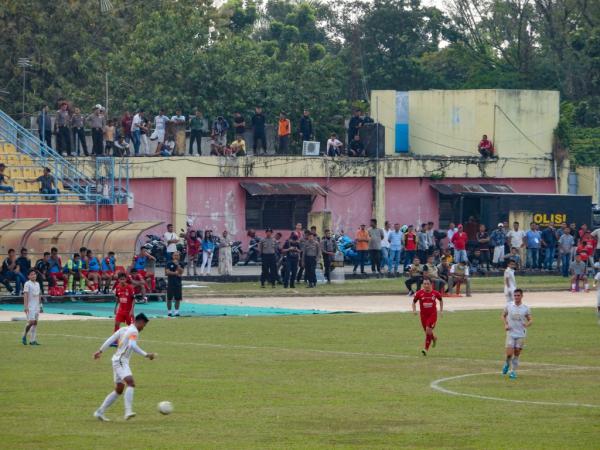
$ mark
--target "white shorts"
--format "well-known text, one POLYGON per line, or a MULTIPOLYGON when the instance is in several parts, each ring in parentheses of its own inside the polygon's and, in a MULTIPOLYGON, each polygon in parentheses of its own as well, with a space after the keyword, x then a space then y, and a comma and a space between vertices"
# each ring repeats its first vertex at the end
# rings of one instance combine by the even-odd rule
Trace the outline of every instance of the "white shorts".
POLYGON ((27 320, 30 321, 37 321, 39 317, 40 311, 38 308, 33 308, 35 309, 29 309, 27 315, 27 320))
POLYGON ((113 361, 112 366, 113 364, 113 372, 114 380, 115 384, 122 383, 126 377, 131 377, 132 373, 130 368, 128 362, 123 362, 113 361))
POLYGON ((515 348, 522 349, 524 346, 525 342, 525 338, 517 338, 513 337, 509 334, 507 334, 506 338, 505 347, 508 348, 515 348))
POLYGON ((165 134, 165 130, 155 130, 156 136, 156 140, 161 143, 164 143, 165 134))

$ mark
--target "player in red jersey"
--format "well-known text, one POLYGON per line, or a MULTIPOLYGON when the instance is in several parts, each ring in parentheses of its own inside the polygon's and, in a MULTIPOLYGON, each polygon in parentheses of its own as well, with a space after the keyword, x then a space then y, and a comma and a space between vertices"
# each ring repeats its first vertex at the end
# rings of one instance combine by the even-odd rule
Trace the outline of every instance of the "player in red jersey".
POLYGON ((125 323, 130 326, 133 320, 135 299, 134 301, 135 290, 134 286, 128 283, 127 274, 120 272, 118 278, 118 282, 114 289, 116 297, 115 314, 115 325, 114 329, 115 331, 119 330, 121 323, 125 323))
POLYGON ((425 346, 421 353, 426 356, 430 346, 433 342, 433 348, 436 345, 437 339, 433 332, 437 321, 437 311, 436 298, 440 304, 440 315, 443 311, 443 302, 441 293, 433 289, 431 281, 428 279, 423 279, 422 287, 414 296, 412 308, 415 315, 417 314, 416 307, 416 303, 419 301, 421 322, 426 334, 425 346))

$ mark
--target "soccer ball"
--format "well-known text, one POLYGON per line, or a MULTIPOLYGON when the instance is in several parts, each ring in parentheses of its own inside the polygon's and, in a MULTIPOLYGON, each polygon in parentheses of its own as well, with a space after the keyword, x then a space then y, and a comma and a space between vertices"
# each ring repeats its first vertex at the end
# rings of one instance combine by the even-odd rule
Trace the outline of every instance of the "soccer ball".
POLYGON ((173 411, 173 406, 171 402, 167 401, 162 401, 158 403, 158 410, 161 414, 166 415, 170 415, 173 411))

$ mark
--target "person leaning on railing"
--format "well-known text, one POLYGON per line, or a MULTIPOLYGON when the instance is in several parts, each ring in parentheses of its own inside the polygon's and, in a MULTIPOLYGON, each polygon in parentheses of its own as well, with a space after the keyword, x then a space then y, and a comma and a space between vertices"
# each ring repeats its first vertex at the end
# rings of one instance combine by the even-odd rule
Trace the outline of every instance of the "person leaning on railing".
POLYGON ((59 189, 57 188, 55 178, 49 173, 51 172, 49 168, 45 166, 44 170, 43 175, 31 180, 25 180, 26 183, 33 183, 40 182, 40 193, 48 195, 55 195, 60 193, 59 189))

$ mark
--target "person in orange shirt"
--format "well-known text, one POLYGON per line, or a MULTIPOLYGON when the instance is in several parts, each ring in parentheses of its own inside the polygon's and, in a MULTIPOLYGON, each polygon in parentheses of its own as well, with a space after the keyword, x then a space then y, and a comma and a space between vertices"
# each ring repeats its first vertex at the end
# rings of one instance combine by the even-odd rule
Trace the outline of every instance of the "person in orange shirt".
POLYGON ((279 153, 283 154, 287 153, 289 145, 289 141, 291 132, 291 123, 284 112, 281 112, 279 117, 278 128, 279 149, 279 153))
POLYGON ((368 231, 365 229, 366 225, 362 224, 356 234, 355 241, 355 247, 357 254, 354 265, 353 273, 356 273, 356 269, 360 264, 361 270, 361 274, 365 274, 364 268, 368 253, 369 241, 369 236, 368 231))

